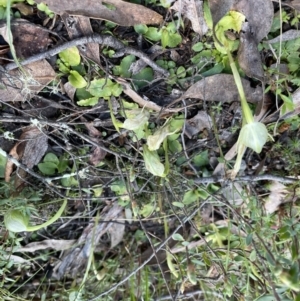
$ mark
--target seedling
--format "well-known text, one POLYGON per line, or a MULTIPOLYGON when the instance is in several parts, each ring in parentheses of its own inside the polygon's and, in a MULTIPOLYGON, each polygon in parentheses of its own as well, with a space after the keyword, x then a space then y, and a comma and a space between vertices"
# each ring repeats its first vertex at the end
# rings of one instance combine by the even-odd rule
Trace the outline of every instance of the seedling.
POLYGON ((155 27, 149 27, 145 25, 138 25, 134 26, 135 31, 140 34, 142 34, 145 38, 155 42, 161 41, 161 43, 163 47, 164 48, 168 47, 173 48, 179 45, 182 41, 181 35, 177 33, 177 25, 175 21, 174 22, 170 22, 167 26, 163 26, 160 30, 155 27))

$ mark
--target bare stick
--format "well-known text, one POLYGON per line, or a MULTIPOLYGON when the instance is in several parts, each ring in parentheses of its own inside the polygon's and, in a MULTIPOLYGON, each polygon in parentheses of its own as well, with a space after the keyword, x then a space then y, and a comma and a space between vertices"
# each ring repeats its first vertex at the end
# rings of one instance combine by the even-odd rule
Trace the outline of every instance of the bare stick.
MULTIPOLYGON (((125 54, 131 54, 136 56, 141 59, 156 71, 162 74, 167 77, 169 76, 169 72, 159 66, 150 59, 147 55, 140 51, 131 47, 126 46, 120 41, 116 38, 112 36, 96 34, 90 35, 92 36, 81 37, 65 43, 42 53, 34 55, 20 62, 21 65, 25 65, 44 59, 49 58, 71 47, 91 43, 96 43, 113 48, 113 49, 117 50, 115 57, 121 56, 125 54)), ((11 63, 5 66, 5 70, 9 71, 14 69, 19 66, 15 63, 11 63)))

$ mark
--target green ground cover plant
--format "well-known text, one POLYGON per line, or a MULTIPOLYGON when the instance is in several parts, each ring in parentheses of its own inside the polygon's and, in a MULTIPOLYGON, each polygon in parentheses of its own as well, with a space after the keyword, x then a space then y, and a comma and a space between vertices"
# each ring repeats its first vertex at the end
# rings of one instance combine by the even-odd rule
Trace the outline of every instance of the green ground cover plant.
MULTIPOLYGON (((14 5, 16 1, 0 1, 0 15, 7 25, 9 53, 5 59, 13 59, 19 67, 15 74, 1 60, 3 95, 0 89, 0 202, 1 206, 0 287, 0 300, 233 300, 300 300, 299 234, 299 174, 300 154, 298 98, 299 74, 299 38, 296 33, 299 21, 297 2, 253 1, 247 6, 245 1, 224 1, 218 4, 214 1, 182 1, 181 12, 174 9, 175 1, 146 1, 140 4, 149 9, 144 17, 153 13, 162 15, 161 22, 128 25, 121 24, 122 12, 133 3, 119 1, 103 5, 101 13, 119 14, 121 20, 95 17, 82 10, 66 17, 58 3, 50 1, 17 1, 34 9, 31 15, 26 16, 14 5), (92 59, 87 50, 90 43, 70 47, 46 57, 55 75, 45 84, 40 84, 39 80, 50 75, 34 73, 33 67, 22 66, 24 58, 15 43, 22 36, 16 32, 18 17, 47 29, 46 43, 63 44, 70 31, 85 22, 83 16, 92 18, 89 29, 105 41, 92 59), (22 101, 2 97, 9 86, 23 97, 22 101), (33 91, 29 81, 41 86, 38 91, 33 91), (22 86, 12 85, 14 78, 20 79, 22 86), (201 30, 195 27, 195 18, 200 25, 201 30), (284 33, 291 31, 286 41, 284 33)), ((136 15, 132 9, 130 19, 135 20, 136 15)))

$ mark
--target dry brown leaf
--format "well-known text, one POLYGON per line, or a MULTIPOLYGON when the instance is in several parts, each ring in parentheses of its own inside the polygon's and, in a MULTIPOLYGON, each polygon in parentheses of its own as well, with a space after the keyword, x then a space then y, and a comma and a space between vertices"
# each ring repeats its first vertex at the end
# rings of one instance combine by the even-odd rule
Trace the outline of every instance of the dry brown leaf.
POLYGON ((270 194, 264 206, 267 214, 271 214, 278 210, 278 207, 287 200, 285 200, 285 199, 288 193, 288 191, 285 186, 279 182, 274 181, 270 186, 270 194))
POLYGON ((300 0, 293 0, 290 4, 290 6, 294 8, 296 10, 300 11, 300 0))
POLYGON ((243 26, 240 36, 240 43, 238 53, 238 60, 241 67, 247 76, 256 78, 264 82, 264 74, 260 54, 257 48, 259 42, 265 37, 266 37, 270 30, 272 25, 274 14, 273 4, 271 0, 239 0, 233 5, 232 9, 238 11, 246 16, 247 21, 243 26))
POLYGON ((235 183, 231 182, 223 189, 222 194, 227 201, 231 204, 236 206, 240 206, 242 205, 244 201, 243 194, 243 189, 240 183, 235 183))
POLYGON ((240 43, 238 51, 238 59, 239 65, 248 77, 257 79, 263 82, 264 78, 264 72, 262 64, 260 52, 258 50, 257 43, 250 26, 247 21, 243 26, 243 28, 240 34, 240 43))
MULTIPOLYGON (((19 101, 23 101, 29 98, 34 94, 40 91, 57 76, 51 65, 46 60, 42 60, 23 67, 26 73, 24 74, 18 70, 13 70, 2 74, 2 79, 5 89, 1 90, 0 98, 2 102, 19 101)), ((41 27, 21 19, 12 20, 11 29, 12 27, 13 40, 16 51, 17 57, 22 58, 26 58, 32 55, 37 54, 46 50, 49 43, 48 32, 41 27)), ((7 28, 5 23, 0 28, 0 33, 7 42, 7 28)))
POLYGON ((107 153, 101 146, 103 146, 102 140, 101 142, 99 138, 100 137, 102 136, 101 132, 96 129, 92 124, 87 122, 82 116, 81 119, 85 124, 86 128, 88 129, 89 135, 93 141, 99 144, 99 147, 95 147, 91 150, 93 151, 89 159, 89 163, 90 163, 95 166, 97 166, 105 157, 107 153))
POLYGON ((212 125, 212 120, 210 116, 208 115, 206 111, 198 111, 197 115, 190 119, 185 122, 185 133, 190 139, 194 136, 196 135, 204 129, 211 129, 212 125))
MULTIPOLYGON (((5 181, 8 182, 10 181, 10 176, 13 171, 13 169, 14 165, 12 161, 8 160, 7 160, 5 168, 5 181)), ((20 143, 19 141, 14 147, 10 150, 9 155, 13 157, 14 159, 19 160, 19 156, 17 150, 17 148, 20 143)))
POLYGON ((7 262, 9 261, 13 261, 14 264, 22 265, 23 266, 27 265, 32 266, 33 264, 33 262, 29 259, 25 259, 19 256, 8 254, 6 253, 2 255, 4 257, 2 257, 3 259, 1 260, 6 260, 7 262))
MULTIPOLYGON (((14 19, 11 23, 11 30, 13 37, 13 42, 15 49, 17 57, 21 59, 30 57, 30 56, 46 51, 51 41, 49 38, 49 31, 42 27, 29 22, 23 19, 14 19)), ((7 32, 7 27, 5 23, 0 26, 0 33, 6 41, 8 41, 7 32)))
MULTIPOLYGON (((157 112, 161 112, 163 108, 152 101, 147 100, 143 99, 140 95, 131 88, 130 84, 123 79, 121 78, 115 78, 115 81, 122 85, 123 87, 123 92, 128 96, 141 107, 143 108, 144 107, 157 112)), ((172 113, 178 112, 182 109, 172 108, 168 108, 170 109, 164 109, 165 112, 172 113)))
POLYGON ((299 38, 300 36, 300 31, 292 29, 285 32, 281 35, 280 35, 273 39, 265 41, 265 43, 267 43, 271 44, 276 43, 281 41, 282 42, 288 41, 299 38))
POLYGON ((26 132, 26 136, 22 134, 21 138, 19 139, 26 139, 22 137, 26 137, 27 142, 26 143, 22 158, 22 163, 28 167, 29 168, 31 168, 39 163, 46 152, 48 148, 48 137, 41 132, 37 127, 30 127, 26 132))
POLYGON ((294 110, 285 114, 286 115, 281 116, 281 119, 286 119, 300 114, 300 89, 298 89, 292 94, 292 98, 294 106, 294 110))
MULTIPOLYGON (((91 35, 93 32, 90 22, 90 20, 88 17, 80 16, 71 16, 64 12, 61 16, 62 20, 63 20, 69 35, 70 39, 79 38, 79 37, 91 35)), ((89 44, 79 46, 78 48, 81 54, 86 57, 90 59, 99 65, 100 65, 100 57, 99 44, 97 43, 87 43, 89 44)))
POLYGON ((71 15, 83 16, 91 18, 107 20, 123 26, 131 26, 139 24, 160 24, 163 19, 161 15, 141 5, 136 4, 119 0, 108 0, 104 1, 96 0, 80 0, 82 1, 74 0, 38 0, 35 2, 40 3, 42 2, 47 4, 51 10, 57 14, 61 14, 65 12, 71 15))
POLYGON ((62 240, 48 239, 50 240, 46 240, 37 242, 33 242, 26 245, 25 246, 14 249, 14 252, 34 252, 40 250, 50 249, 58 251, 66 250, 72 247, 76 242, 76 240, 62 240))
POLYGON ((64 277, 68 274, 72 277, 75 277, 85 269, 89 256, 91 256, 95 246, 99 243, 100 238, 105 234, 114 223, 115 220, 120 218, 122 214, 124 208, 116 203, 110 207, 110 205, 103 209, 100 219, 105 221, 105 223, 96 223, 98 224, 91 223, 83 230, 82 234, 77 241, 74 247, 66 252, 61 259, 61 262, 54 268, 53 275, 56 279, 60 279, 64 277))
MULTIPOLYGON (((273 5, 271 0, 239 0, 234 3, 231 9, 239 12, 245 15, 255 36, 257 44, 265 37, 266 37, 270 30, 272 25, 274 14, 274 10, 273 5)), ((222 2, 224 1, 219 1, 222 2)))
POLYGON ((114 223, 108 230, 109 235, 110 233, 111 248, 113 248, 120 243, 123 239, 123 238, 125 231, 125 223, 114 223))
POLYGON ((203 1, 198 0, 178 0, 172 5, 171 9, 175 10, 182 14, 191 21, 193 30, 201 36, 205 35, 208 31, 208 27, 206 23, 205 22, 203 11, 203 1))
POLYGON ((283 6, 287 6, 299 11, 300 11, 300 0, 289 0, 282 2, 284 1, 278 0, 272 0, 272 2, 274 2, 278 3, 283 6))
MULTIPOLYGON (((17 160, 21 160, 23 164, 30 168, 39 163, 41 159, 44 155, 48 147, 47 139, 48 140, 47 136, 42 133, 37 127, 33 126, 28 126, 30 127, 25 128, 19 139, 20 141, 16 143, 9 153, 11 156, 17 160)), ((5 172, 5 181, 9 182, 11 173, 12 173, 14 164, 9 160, 7 161, 5 172)), ((26 172, 21 172, 20 177, 16 179, 15 186, 16 188, 22 185, 26 172)))
POLYGON ((45 60, 41 60, 36 62, 29 64, 24 67, 23 68, 27 74, 26 76, 20 71, 16 69, 3 74, 2 79, 5 89, 1 90, 0 98, 2 102, 22 101, 27 100, 35 94, 39 92, 53 80, 57 77, 55 72, 49 63, 45 60))
POLYGON ((15 3, 11 6, 19 10, 23 16, 29 16, 34 14, 34 9, 32 5, 28 5, 24 3, 18 2, 20 3, 15 3))
MULTIPOLYGON (((93 152, 90 157, 88 162, 95 166, 97 166, 105 157, 107 153, 103 148, 99 147, 95 147, 97 148, 94 148, 93 152)), ((97 143, 102 144, 101 142, 97 141, 94 142, 99 142, 97 143)))
MULTIPOLYGON (((195 98, 200 99, 208 101, 225 102, 230 103, 234 101, 240 101, 239 94, 234 80, 233 75, 227 74, 218 74, 204 78, 193 85, 178 99, 195 98)), ((249 81, 242 78, 242 82, 247 100, 248 102, 257 103, 263 100, 263 92, 261 87, 252 88, 249 81)))
POLYGON ((63 85, 64 89, 65 92, 71 100, 74 101, 74 97, 76 92, 76 88, 69 83, 71 82, 67 82, 63 85))

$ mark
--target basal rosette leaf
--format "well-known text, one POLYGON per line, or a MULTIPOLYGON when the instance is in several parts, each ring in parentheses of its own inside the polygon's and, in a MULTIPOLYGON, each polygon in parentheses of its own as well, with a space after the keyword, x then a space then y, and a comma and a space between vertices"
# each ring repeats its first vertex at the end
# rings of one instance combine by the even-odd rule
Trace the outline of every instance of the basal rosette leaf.
POLYGON ((238 145, 243 145, 250 148, 254 150, 255 152, 260 153, 267 140, 268 136, 268 132, 266 127, 263 123, 257 122, 252 122, 243 126, 240 133, 238 141, 238 145))
POLYGON ((73 70, 70 71, 70 76, 69 74, 68 79, 71 85, 76 88, 83 88, 87 86, 87 82, 86 81, 77 71, 73 70))
POLYGON ((70 66, 76 66, 80 64, 80 54, 78 49, 74 45, 74 47, 69 48, 59 53, 59 56, 63 62, 70 66))
POLYGON ((137 109, 135 110, 131 110, 131 111, 128 117, 124 122, 122 126, 124 128, 130 130, 136 130, 142 127, 147 123, 150 116, 149 112, 146 110, 141 110, 137 109))
POLYGON ((88 89, 88 92, 94 96, 101 97, 105 98, 105 99, 113 95, 114 96, 118 97, 122 92, 122 88, 120 84, 116 83, 109 79, 103 78, 99 79, 92 80, 88 89))
POLYGON ((167 136, 172 134, 174 133, 170 133, 169 126, 167 125, 159 129, 152 135, 148 136, 147 140, 147 144, 150 151, 156 150, 159 149, 159 148, 161 144, 167 136))
POLYGON ((150 151, 147 145, 143 145, 143 156, 145 164, 146 169, 152 174, 156 176, 163 177, 165 176, 165 167, 160 161, 160 159, 156 151, 150 151))

